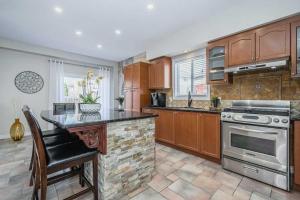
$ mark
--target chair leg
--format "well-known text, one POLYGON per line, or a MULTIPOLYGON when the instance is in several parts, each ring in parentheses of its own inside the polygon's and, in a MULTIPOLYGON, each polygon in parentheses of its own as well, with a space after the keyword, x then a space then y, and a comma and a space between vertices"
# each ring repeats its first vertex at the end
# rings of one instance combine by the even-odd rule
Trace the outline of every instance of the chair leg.
POLYGON ((32 146, 32 154, 30 163, 29 168, 29 170, 32 170, 33 166, 34 154, 34 143, 32 146))
MULTIPOLYGON (((37 168, 36 167, 36 162, 34 165, 35 169, 36 168, 35 172, 33 185, 34 185, 33 187, 32 200, 34 200, 38 199, 38 193, 39 183, 40 185, 39 180, 39 175, 40 177, 39 173, 39 169, 37 168)), ((34 161, 35 163, 35 160, 34 161)), ((33 176, 32 177, 33 179, 33 176)))
POLYGON ((95 156, 93 160, 93 185, 94 191, 93 189, 94 193, 94 200, 98 200, 98 156, 95 156))
POLYGON ((40 178, 41 182, 40 186, 41 188, 41 198, 39 199, 43 200, 46 200, 47 190, 47 176, 45 171, 41 171, 40 176, 41 174, 40 178))
POLYGON ((34 179, 37 175, 36 174, 36 168, 37 162, 36 161, 35 154, 33 154, 33 164, 31 165, 33 165, 31 173, 30 182, 29 186, 32 186, 33 184, 34 179))
POLYGON ((80 168, 79 181, 80 184, 82 188, 83 187, 85 186, 85 183, 83 179, 84 173, 84 164, 81 164, 80 168))

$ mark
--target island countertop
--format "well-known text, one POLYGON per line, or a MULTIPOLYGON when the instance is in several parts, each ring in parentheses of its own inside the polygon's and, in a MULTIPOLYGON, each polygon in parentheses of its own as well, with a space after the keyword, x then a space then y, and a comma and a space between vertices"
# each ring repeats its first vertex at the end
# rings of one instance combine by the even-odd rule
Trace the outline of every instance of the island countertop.
POLYGON ((113 122, 125 121, 132 120, 142 119, 154 117, 157 117, 157 115, 146 113, 135 112, 129 111, 125 111, 107 110, 102 112, 96 113, 81 113, 77 111, 71 111, 55 112, 51 110, 44 110, 46 111, 42 111, 40 115, 42 119, 51 123, 52 123, 57 126, 64 129, 84 126, 102 124, 113 122))

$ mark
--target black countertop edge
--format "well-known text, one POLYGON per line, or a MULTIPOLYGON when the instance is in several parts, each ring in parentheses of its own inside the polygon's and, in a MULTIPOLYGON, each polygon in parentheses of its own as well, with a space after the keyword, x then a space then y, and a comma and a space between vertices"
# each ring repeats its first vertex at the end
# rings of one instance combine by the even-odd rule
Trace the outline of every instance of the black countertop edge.
POLYGON ((177 107, 154 107, 148 106, 150 107, 143 107, 146 109, 152 109, 169 110, 179 111, 190 112, 197 112, 208 113, 217 114, 221 114, 222 110, 213 110, 198 108, 193 108, 177 107))
POLYGON ((291 121, 300 121, 300 115, 296 115, 298 116, 291 116, 291 121))

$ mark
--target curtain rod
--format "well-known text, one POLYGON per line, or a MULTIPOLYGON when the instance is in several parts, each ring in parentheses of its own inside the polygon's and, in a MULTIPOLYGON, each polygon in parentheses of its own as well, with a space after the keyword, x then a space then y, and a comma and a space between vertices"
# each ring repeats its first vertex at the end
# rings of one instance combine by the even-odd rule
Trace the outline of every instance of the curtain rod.
POLYGON ((77 66, 89 68, 98 69, 102 67, 104 68, 108 68, 112 70, 113 68, 112 66, 108 66, 97 64, 85 63, 81 62, 82 64, 77 63, 68 61, 66 59, 66 61, 62 59, 58 58, 51 58, 53 59, 48 59, 48 63, 49 62, 52 60, 57 60, 55 59, 63 61, 64 64, 68 64, 77 66))
MULTIPOLYGON (((61 57, 57 57, 45 54, 32 52, 23 50, 21 50, 13 48, 4 47, 0 47, 0 49, 6 49, 15 51, 29 54, 42 56, 49 57, 53 59, 59 59, 64 61, 64 63, 69 64, 71 64, 85 67, 90 66, 93 68, 99 69, 99 67, 105 67, 113 69, 113 66, 102 65, 93 63, 87 63, 80 61, 68 59, 65 59, 61 57), (79 62, 77 63, 72 63, 72 61, 77 62, 79 62), (83 63, 81 64, 77 64, 79 63, 83 63), (67 63, 68 62, 70 63, 67 63)), ((49 58, 48 63, 50 60, 49 58)))

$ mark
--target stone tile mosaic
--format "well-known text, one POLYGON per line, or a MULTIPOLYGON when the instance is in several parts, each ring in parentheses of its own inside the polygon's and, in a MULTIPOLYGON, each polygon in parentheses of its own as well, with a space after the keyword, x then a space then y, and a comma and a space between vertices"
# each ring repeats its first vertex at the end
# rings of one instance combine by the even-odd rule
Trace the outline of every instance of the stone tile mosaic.
MULTIPOLYGON (((180 152, 180 159, 168 160, 163 158, 160 163, 155 165, 155 174, 150 183, 137 188, 127 195, 124 195, 114 199, 123 200, 196 200, 200 199, 223 200, 296 200, 300 199, 300 192, 295 191, 287 192, 222 169, 220 165, 203 159, 180 152), (181 170, 179 174, 175 173, 181 170)), ((9 140, 0 140, 0 147, 1 162, 0 167, 0 200, 29 200, 31 197, 32 187, 29 187, 29 173, 28 169, 31 152, 32 142, 30 137, 25 137, 22 142, 13 142, 9 140)), ((60 200, 69 195, 77 192, 82 189, 78 183, 78 177, 74 177, 64 181, 48 187, 47 200, 60 200)), ((163 157, 174 156, 178 151, 160 144, 156 144, 156 148, 157 155, 164 151, 163 157)), ((80 200, 93 200, 93 195, 89 193, 77 199, 80 200)), ((133 173, 133 180, 135 174, 133 173)))

